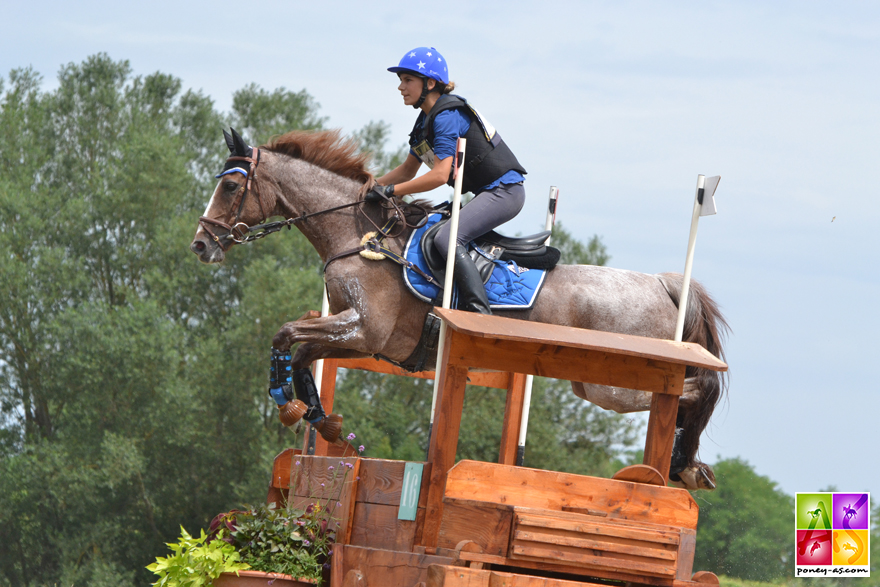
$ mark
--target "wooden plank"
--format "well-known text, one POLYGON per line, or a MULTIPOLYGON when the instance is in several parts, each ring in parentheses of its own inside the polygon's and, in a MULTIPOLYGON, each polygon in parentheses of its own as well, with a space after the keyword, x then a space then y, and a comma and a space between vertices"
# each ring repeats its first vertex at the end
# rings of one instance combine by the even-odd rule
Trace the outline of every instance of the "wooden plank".
MULTIPOLYGON (((324 364, 319 393, 322 406, 327 414, 332 413, 335 399, 335 390, 338 360, 336 359, 324 359, 324 364)), ((314 455, 319 456, 342 456, 346 451, 340 452, 339 449, 328 443, 320 434, 316 432, 315 447, 314 455)), ((306 453, 308 448, 309 432, 309 424, 304 424, 306 427, 306 433, 303 440, 303 452, 306 453)))
POLYGON ((604 587, 602 584, 528 575, 452 566, 431 565, 428 569, 426 587, 604 587))
POLYGON ((398 461, 382 459, 362 459, 361 472, 361 479, 358 486, 357 501, 397 506, 400 502, 405 465, 405 461, 398 461))
POLYGON ((463 540, 470 540, 480 547, 483 553, 501 556, 507 556, 513 513, 512 508, 498 504, 492 504, 467 500, 453 500, 445 499, 437 547, 454 549, 463 540))
POLYGON ((431 465, 430 477, 426 507, 425 524, 421 534, 422 545, 436 547, 439 533, 443 505, 442 501, 445 489, 447 472, 454 465, 460 427, 467 373, 468 369, 450 364, 449 356, 464 337, 447 328, 439 376, 442 383, 438 392, 433 428, 428 453, 428 461, 431 465))
POLYGON ((553 545, 571 547, 579 549, 629 555, 638 557, 658 559, 674 563, 678 560, 676 551, 646 546, 635 546, 627 543, 577 537, 569 535, 544 532, 535 532, 519 529, 513 534, 514 544, 533 543, 543 543, 553 545))
POLYGON ((675 564, 665 564, 646 562, 615 557, 596 556, 579 549, 560 546, 553 549, 531 546, 526 543, 513 543, 511 547, 510 559, 515 560, 522 558, 541 561, 556 560, 564 560, 567 566, 575 565, 584 567, 588 572, 599 569, 615 572, 620 571, 633 575, 646 575, 665 578, 671 578, 675 576, 675 564))
POLYGON ((627 581, 639 584, 655 585, 659 587, 672 587, 672 580, 666 577, 659 577, 643 574, 636 574, 624 571, 596 567, 588 569, 582 566, 552 563, 540 559, 516 558, 518 559, 488 555, 477 553, 461 552, 458 557, 463 561, 481 563, 512 568, 513 570, 522 569, 531 569, 558 575, 562 573, 576 576, 627 581))
POLYGON ((434 311, 446 321, 448 327, 476 338, 482 338, 541 344, 607 352, 657 360, 662 362, 696 366, 718 371, 726 371, 728 366, 697 344, 613 333, 548 324, 439 308, 434 311))
POLYGON ((675 427, 679 401, 677 396, 654 394, 652 398, 643 459, 643 464, 647 465, 656 469, 663 479, 669 479, 670 462, 674 440, 675 427))
POLYGON ((692 531, 682 532, 681 539, 681 544, 679 550, 679 560, 677 568, 676 579, 683 580, 690 578, 693 571, 693 564, 695 553, 696 533, 692 531))
POLYGON ((600 534, 629 540, 651 542, 676 546, 680 543, 679 533, 671 530, 664 531, 655 529, 646 529, 627 524, 621 520, 601 521, 584 517, 580 520, 548 515, 533 515, 520 513, 519 508, 515 508, 515 524, 583 533, 600 534))
POLYGON ((347 544, 390 550, 411 551, 414 543, 417 521, 398 520, 396 506, 358 502, 355 507, 351 537, 347 544))
POLYGON ((291 474, 291 467, 294 455, 300 452, 291 448, 287 448, 276 456, 273 462, 272 476, 270 486, 276 488, 288 488, 291 474))
MULTIPOLYGON (((433 371, 426 371, 413 373, 405 371, 388 362, 372 358, 361 358, 357 359, 338 359, 338 368, 356 369, 405 377, 425 379, 434 379, 437 374, 433 371)), ((468 374, 467 384, 471 385, 501 389, 508 389, 510 377, 508 373, 493 371, 473 371, 468 374)))
POLYGON ((463 336, 461 344, 449 358, 452 363, 459 366, 478 367, 572 380, 660 393, 681 394, 686 366, 633 355, 553 345, 541 342, 524 342, 463 336))
POLYGON ((518 373, 511 373, 510 384, 507 389, 507 394, 498 461, 500 464, 512 465, 516 464, 518 440, 522 419, 522 415, 525 398, 526 375, 518 373))
POLYGON ((334 550, 334 557, 342 555, 341 574, 343 578, 352 570, 358 571, 363 579, 363 587, 386 587, 390 586, 411 587, 427 580, 427 569, 431 564, 450 565, 454 560, 450 557, 384 550, 347 545, 341 545, 338 550, 334 550))
POLYGON ((565 506, 608 512, 609 517, 678 527, 696 529, 699 508, 687 490, 670 487, 660 487, 615 480, 466 460, 462 460, 449 471, 445 492, 448 498, 504 503, 516 506, 561 511, 565 506))

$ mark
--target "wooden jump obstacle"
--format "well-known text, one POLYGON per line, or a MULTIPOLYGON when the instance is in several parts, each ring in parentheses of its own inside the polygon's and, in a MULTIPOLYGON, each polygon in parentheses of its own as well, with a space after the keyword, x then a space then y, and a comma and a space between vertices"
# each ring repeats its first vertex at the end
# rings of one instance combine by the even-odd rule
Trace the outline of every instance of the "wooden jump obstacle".
MULTIPOLYGON (((344 451, 319 439, 313 457, 288 448, 275 459, 268 501, 292 500, 295 505, 326 496, 316 489, 331 479, 328 466, 344 459, 355 468, 339 498, 336 544, 332 558, 331 587, 571 587, 596 584, 597 579, 658 586, 685 587, 719 583, 713 573, 693 572, 698 506, 686 490, 666 486, 678 405, 688 365, 721 371, 728 367, 699 345, 557 326, 435 308, 448 325, 436 376, 442 381, 428 454, 420 479, 415 520, 397 519, 403 502, 412 494, 404 462, 344 456, 344 451), (609 479, 516 467, 514 463, 525 374, 602 384, 651 392, 652 396, 643 464, 626 467, 609 479), (498 463, 455 462, 465 388, 466 382, 509 390, 498 463), (490 369, 498 372, 475 372, 470 369, 490 369), (300 463, 294 476, 294 457, 300 463)), ((331 410, 337 367, 403 374, 390 365, 371 360, 326 360, 321 392, 325 409, 331 410)), ((435 374, 414 374, 427 379, 435 374)))

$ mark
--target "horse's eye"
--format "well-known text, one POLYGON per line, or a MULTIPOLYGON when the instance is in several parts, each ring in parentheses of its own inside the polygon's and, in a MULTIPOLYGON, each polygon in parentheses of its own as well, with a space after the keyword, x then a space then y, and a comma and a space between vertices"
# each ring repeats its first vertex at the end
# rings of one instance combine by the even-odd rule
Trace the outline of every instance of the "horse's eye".
POLYGON ((231 192, 236 191, 239 187, 239 186, 236 182, 232 181, 227 181, 224 186, 225 190, 231 192))

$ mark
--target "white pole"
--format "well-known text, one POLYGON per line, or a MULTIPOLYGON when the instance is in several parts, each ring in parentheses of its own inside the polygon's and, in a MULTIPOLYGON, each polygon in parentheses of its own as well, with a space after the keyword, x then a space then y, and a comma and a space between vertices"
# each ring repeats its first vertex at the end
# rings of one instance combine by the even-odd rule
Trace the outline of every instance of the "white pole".
POLYGON ((678 343, 682 341, 684 323, 686 314, 689 289, 698 224, 699 219, 702 206, 701 201, 701 193, 704 189, 705 183, 705 175, 698 175, 697 185, 690 232, 687 254, 682 286, 676 327, 674 340, 678 343))
MULTIPOLYGON (((516 461, 517 466, 522 466, 524 459, 524 453, 529 419, 531 398, 534 379, 534 375, 527 375, 525 385, 521 422, 519 431, 516 461)), ((546 217, 544 230, 551 230, 555 222, 556 208, 558 197, 558 189, 555 185, 550 187, 548 208, 546 217)), ((547 238, 546 244, 549 245, 552 238, 552 235, 547 238)))
MULTIPOLYGON (((442 306, 445 309, 449 309, 451 305, 453 285, 454 257, 456 249, 463 176, 463 164, 466 145, 466 139, 459 137, 456 149, 457 156, 453 163, 457 166, 454 184, 454 192, 451 210, 450 229, 442 306)), ((446 329, 446 322, 441 320, 437 357, 437 364, 435 368, 435 376, 430 419, 430 426, 433 426, 437 399, 440 382, 439 377, 439 362, 443 354, 446 329)), ((431 432, 429 428, 429 443, 431 432)))
MULTIPOLYGON (((318 359, 315 364, 315 368, 314 377, 319 396, 320 397, 324 363, 324 359, 318 359)), ((325 317, 329 315, 329 303, 326 284, 323 289, 321 317, 325 317)))

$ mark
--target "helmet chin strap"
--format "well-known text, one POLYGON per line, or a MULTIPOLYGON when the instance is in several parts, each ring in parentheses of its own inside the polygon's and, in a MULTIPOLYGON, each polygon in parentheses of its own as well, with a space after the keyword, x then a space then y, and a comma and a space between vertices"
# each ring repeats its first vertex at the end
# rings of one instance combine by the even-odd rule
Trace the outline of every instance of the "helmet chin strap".
POLYGON ((423 86, 421 94, 417 102, 413 106, 414 109, 419 109, 424 102, 429 92, 428 85, 428 80, 427 76, 422 78, 423 86))

